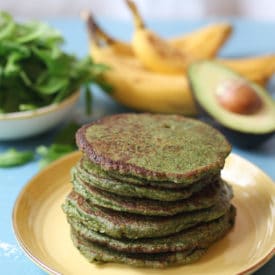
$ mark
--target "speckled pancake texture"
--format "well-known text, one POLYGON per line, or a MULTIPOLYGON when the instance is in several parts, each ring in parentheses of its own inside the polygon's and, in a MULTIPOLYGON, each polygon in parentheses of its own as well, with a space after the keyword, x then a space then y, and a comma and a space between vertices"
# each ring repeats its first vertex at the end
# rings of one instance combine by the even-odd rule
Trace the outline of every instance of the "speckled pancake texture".
POLYGON ((207 251, 211 245, 227 235, 234 225, 236 209, 231 203, 233 192, 232 187, 221 178, 221 170, 232 148, 224 136, 210 126, 197 120, 175 115, 145 114, 120 114, 103 118, 80 128, 76 135, 76 142, 83 155, 71 170, 72 189, 61 206, 71 229, 71 238, 74 245, 87 260, 93 263, 106 263, 111 262, 149 268, 164 268, 172 265, 189 264, 199 260, 207 251))

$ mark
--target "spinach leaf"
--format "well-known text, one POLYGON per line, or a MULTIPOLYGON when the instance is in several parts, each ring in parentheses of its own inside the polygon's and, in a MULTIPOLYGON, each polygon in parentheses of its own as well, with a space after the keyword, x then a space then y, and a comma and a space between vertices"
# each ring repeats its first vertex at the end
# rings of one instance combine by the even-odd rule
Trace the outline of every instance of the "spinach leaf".
POLYGON ((36 151, 40 157, 39 164, 40 168, 43 168, 52 162, 65 155, 75 150, 76 150, 75 138, 75 134, 77 130, 79 127, 79 125, 73 122, 71 122, 58 133, 55 137, 52 144, 50 146, 46 146, 42 145, 37 148, 36 151))
POLYGON ((39 164, 40 168, 43 168, 52 162, 65 155, 75 150, 75 147, 71 145, 65 144, 53 144, 49 146, 44 146, 42 145, 37 148, 36 151, 41 157, 39 164))
POLYGON ((22 165, 32 160, 33 160, 35 154, 33 152, 29 151, 17 151, 16 149, 12 148, 0 154, 0 167, 10 167, 15 166, 22 165))
MULTIPOLYGON (((79 59, 74 55, 64 52, 62 48, 64 41, 63 37, 59 32, 43 22, 16 22, 9 13, 0 12, 0 113, 6 113, 30 110, 51 104, 60 102, 78 90, 83 85, 94 83, 108 90, 108 85, 103 81, 102 74, 108 67, 103 64, 95 64, 90 57, 79 59)), ((91 99, 86 92, 86 99, 91 103, 91 99)))
POLYGON ((33 160, 36 152, 40 156, 39 164, 40 168, 43 168, 52 162, 65 155, 77 149, 75 141, 75 134, 78 129, 81 126, 73 122, 72 122, 67 125, 60 131, 55 136, 52 144, 48 146, 41 145, 36 148, 35 152, 29 151, 19 151, 13 148, 9 149, 6 151, 0 154, 0 167, 5 168, 22 165, 29 162, 33 160))

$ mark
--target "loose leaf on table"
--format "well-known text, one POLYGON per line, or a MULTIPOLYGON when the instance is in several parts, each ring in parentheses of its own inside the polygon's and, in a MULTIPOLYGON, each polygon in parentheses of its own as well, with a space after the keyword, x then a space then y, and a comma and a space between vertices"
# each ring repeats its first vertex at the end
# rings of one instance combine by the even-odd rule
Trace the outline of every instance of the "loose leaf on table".
POLYGON ((37 148, 36 151, 40 156, 41 158, 39 162, 39 167, 43 168, 52 162, 65 155, 75 150, 76 150, 75 138, 75 134, 77 130, 79 127, 79 125, 73 122, 71 122, 58 133, 55 137, 52 145, 48 146, 44 146, 42 145, 37 148))
POLYGON ((9 167, 22 165, 34 159, 34 153, 31 151, 19 151, 15 149, 12 148, 0 154, 0 167, 9 167))
MULTIPOLYGON (((39 167, 43 168, 55 160, 75 150, 76 150, 75 134, 80 125, 72 122, 67 125, 60 131, 57 134, 54 139, 52 145, 48 146, 41 145, 36 148, 36 153, 40 156, 39 167)), ((35 152, 29 151, 19 151, 13 148, 12 148, 0 154, 0 167, 5 167, 5 168, 9 167, 22 165, 34 159, 35 152)))
POLYGON ((36 151, 41 157, 39 164, 40 168, 43 168, 52 162, 69 153, 74 151, 76 147, 68 144, 53 144, 49 146, 44 146, 42 145, 37 148, 36 151))

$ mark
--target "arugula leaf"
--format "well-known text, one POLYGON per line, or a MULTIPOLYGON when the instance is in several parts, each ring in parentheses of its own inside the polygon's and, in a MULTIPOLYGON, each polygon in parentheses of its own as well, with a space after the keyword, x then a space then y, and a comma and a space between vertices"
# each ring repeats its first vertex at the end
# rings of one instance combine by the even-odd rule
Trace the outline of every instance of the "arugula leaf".
POLYGON ((12 148, 0 154, 0 167, 9 167, 22 165, 34 159, 34 153, 30 151, 17 151, 16 149, 12 148))

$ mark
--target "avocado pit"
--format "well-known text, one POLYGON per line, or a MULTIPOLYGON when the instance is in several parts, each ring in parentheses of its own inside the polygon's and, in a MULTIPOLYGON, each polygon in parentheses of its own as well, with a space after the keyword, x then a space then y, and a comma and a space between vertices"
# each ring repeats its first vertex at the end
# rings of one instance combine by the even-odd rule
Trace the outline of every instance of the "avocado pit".
POLYGON ((262 105, 261 99, 254 88, 250 85, 246 81, 238 79, 229 79, 231 80, 224 81, 217 86, 216 95, 217 101, 222 107, 228 111, 239 114, 245 115, 249 115, 253 114, 257 112, 261 109, 262 105))

